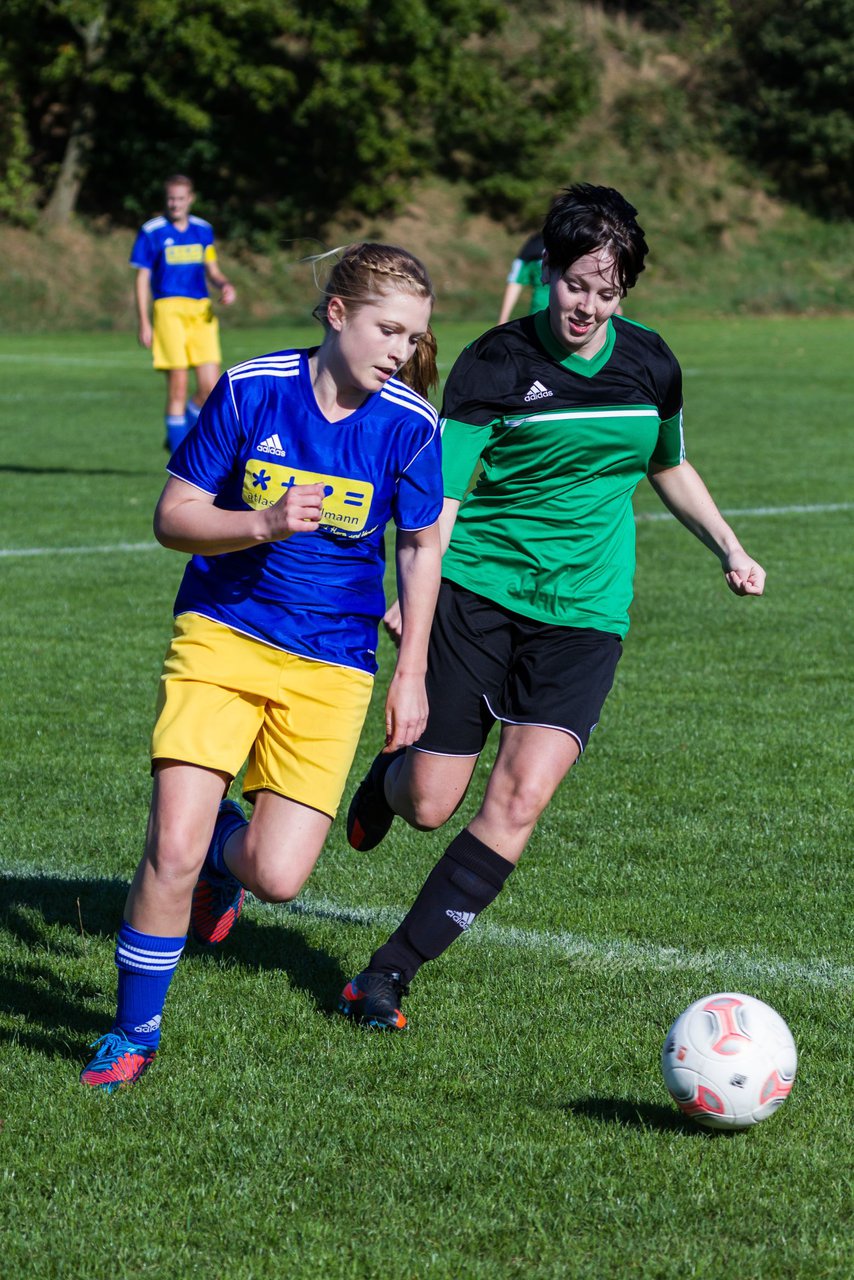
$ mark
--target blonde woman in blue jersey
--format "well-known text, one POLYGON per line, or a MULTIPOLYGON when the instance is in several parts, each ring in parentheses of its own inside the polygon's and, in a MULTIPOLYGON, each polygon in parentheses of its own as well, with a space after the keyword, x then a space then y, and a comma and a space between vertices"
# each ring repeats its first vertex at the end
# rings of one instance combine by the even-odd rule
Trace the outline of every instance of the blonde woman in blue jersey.
POLYGON ((443 575, 428 659, 429 722, 424 736, 406 752, 379 754, 356 793, 348 813, 348 838, 355 849, 368 850, 384 839, 396 814, 418 829, 434 829, 448 820, 462 801, 493 725, 500 724, 500 745, 478 814, 451 841, 399 927, 341 994, 339 1010, 370 1027, 403 1028, 401 998, 420 966, 442 954, 498 895, 522 854, 541 814, 588 742, 611 686, 629 620, 635 560, 633 492, 645 477, 671 512, 718 558, 727 586, 740 597, 763 594, 765 571, 745 552, 686 457, 682 427, 682 378, 677 360, 658 334, 619 316, 619 303, 643 269, 647 246, 634 209, 615 189, 579 184, 558 195, 544 223, 544 277, 549 283, 548 309, 490 330, 464 350, 447 379, 443 402, 443 575))
POLYGON ((179 173, 165 180, 165 213, 148 220, 138 232, 129 261, 136 268, 135 291, 139 344, 152 351, 154 369, 165 371, 167 383, 165 419, 167 449, 172 453, 197 420, 202 406, 219 378, 221 359, 219 325, 208 295, 208 283, 218 289, 222 305, 231 305, 236 299, 236 290, 219 269, 211 224, 190 212, 195 196, 191 179, 179 173), (196 387, 195 397, 189 398, 189 368, 195 369, 196 387))
POLYGON ((164 546, 191 554, 176 600, 174 635, 165 660, 152 745, 153 793, 145 850, 131 887, 117 943, 118 1005, 115 1022, 80 1077, 84 1084, 110 1092, 137 1079, 156 1057, 165 996, 189 927, 198 943, 215 946, 227 936, 241 912, 245 889, 272 903, 294 898, 315 865, 342 794, 371 694, 378 624, 383 614, 384 527, 393 521, 403 623, 400 648, 385 707, 387 740, 393 750, 415 742, 427 724, 426 650, 441 568, 437 522, 442 504, 438 416, 423 395, 437 380, 431 323, 432 287, 423 265, 402 249, 361 243, 345 250, 333 270, 317 313, 326 333, 318 349, 280 351, 234 367, 219 380, 195 429, 174 454, 155 516, 155 535, 164 546), (255 805, 248 823, 238 802, 223 797, 248 756, 243 792, 255 805))

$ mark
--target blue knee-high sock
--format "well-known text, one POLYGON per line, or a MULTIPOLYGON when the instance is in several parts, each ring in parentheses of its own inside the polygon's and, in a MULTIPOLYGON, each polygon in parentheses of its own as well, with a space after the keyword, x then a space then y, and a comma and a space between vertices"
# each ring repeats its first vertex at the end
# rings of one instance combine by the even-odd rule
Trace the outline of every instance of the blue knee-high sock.
POLYGON ((114 1027, 123 1030, 128 1037, 138 1043, 155 1048, 159 1045, 162 1013, 169 986, 186 941, 186 937, 169 938, 143 934, 123 921, 118 935, 115 956, 118 973, 118 999, 114 1027))
POLYGON ((175 451, 187 434, 188 428, 186 415, 172 415, 168 414, 165 416, 166 442, 171 452, 175 451))
POLYGON ((201 412, 201 406, 196 403, 191 397, 187 402, 186 407, 186 419, 187 431, 195 426, 201 412))

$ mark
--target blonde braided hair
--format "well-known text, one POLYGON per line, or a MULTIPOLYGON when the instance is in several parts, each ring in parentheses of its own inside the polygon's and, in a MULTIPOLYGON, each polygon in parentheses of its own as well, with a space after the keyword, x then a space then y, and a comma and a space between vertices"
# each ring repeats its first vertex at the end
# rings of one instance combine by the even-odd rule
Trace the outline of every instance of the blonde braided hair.
MULTIPOLYGON (((313 264, 336 254, 341 254, 322 288, 323 297, 311 313, 328 329, 328 304, 333 297, 338 297, 351 307, 364 305, 394 292, 402 292, 418 298, 428 299, 432 305, 435 299, 432 283, 426 269, 419 259, 402 248, 373 242, 358 242, 312 258, 313 264)), ((424 397, 440 383, 436 360, 437 344, 432 329, 428 326, 427 333, 417 342, 414 354, 402 367, 396 376, 424 397)))

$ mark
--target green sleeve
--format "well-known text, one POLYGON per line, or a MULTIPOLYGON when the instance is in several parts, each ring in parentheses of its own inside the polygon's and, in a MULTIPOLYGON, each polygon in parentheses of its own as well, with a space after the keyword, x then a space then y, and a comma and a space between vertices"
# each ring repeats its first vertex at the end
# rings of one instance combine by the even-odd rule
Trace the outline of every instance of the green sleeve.
POLYGON ((461 500, 467 492, 472 475, 491 436, 493 421, 482 425, 473 425, 445 417, 441 420, 442 438, 442 461, 444 496, 461 500))
POLYGON ((541 283, 542 273, 542 264, 541 260, 537 259, 531 261, 525 262, 518 274, 518 282, 527 286, 535 287, 541 283))
POLYGON ((679 465, 686 458, 683 433, 682 413, 681 408, 678 413, 667 419, 661 421, 657 442, 650 461, 662 467, 671 467, 679 465))

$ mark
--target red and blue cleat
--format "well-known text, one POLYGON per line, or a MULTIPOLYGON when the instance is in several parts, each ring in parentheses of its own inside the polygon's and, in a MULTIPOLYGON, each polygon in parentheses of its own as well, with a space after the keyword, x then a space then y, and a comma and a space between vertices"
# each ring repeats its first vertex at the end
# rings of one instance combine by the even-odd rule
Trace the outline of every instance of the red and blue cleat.
POLYGON ((81 1083, 103 1092, 112 1093, 137 1081, 153 1062, 156 1056, 156 1049, 134 1042, 118 1027, 97 1039, 91 1046, 97 1048, 96 1054, 79 1075, 81 1083))
POLYGON ((191 910, 190 931, 194 940, 202 946, 217 946, 229 936, 241 913, 245 897, 245 887, 228 871, 217 871, 212 863, 215 857, 222 866, 221 848, 235 830, 246 824, 247 820, 240 805, 231 799, 224 799, 220 806, 211 843, 193 893, 191 910))

